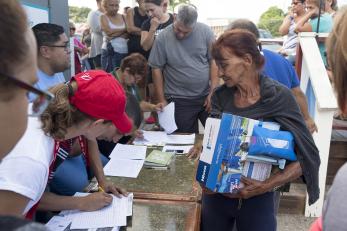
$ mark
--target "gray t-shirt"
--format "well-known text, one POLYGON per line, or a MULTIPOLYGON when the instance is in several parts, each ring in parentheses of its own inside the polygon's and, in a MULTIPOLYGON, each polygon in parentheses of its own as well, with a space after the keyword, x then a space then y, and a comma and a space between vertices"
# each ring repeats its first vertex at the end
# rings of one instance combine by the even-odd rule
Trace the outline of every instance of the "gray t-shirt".
POLYGON ((164 93, 166 97, 172 96, 178 98, 199 98, 208 95, 209 91, 210 69, 210 59, 211 61, 210 47, 214 40, 214 35, 211 29, 206 25, 198 22, 189 36, 181 40, 177 39, 174 33, 172 24, 159 34, 154 43, 149 59, 149 65, 153 68, 158 68, 162 70, 164 78, 164 93))
POLYGON ((346 230, 347 224, 346 214, 347 208, 347 203, 346 199, 347 191, 347 164, 344 164, 339 170, 335 177, 334 181, 329 192, 327 197, 325 203, 323 210, 323 231, 339 231, 346 230))

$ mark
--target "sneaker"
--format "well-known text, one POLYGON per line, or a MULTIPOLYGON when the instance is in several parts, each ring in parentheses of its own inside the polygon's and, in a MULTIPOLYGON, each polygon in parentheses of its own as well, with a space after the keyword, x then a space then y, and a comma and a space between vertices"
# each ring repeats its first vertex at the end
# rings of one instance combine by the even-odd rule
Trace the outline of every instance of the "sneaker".
POLYGON ((155 117, 151 116, 149 117, 144 121, 148 124, 154 124, 156 121, 155 117))

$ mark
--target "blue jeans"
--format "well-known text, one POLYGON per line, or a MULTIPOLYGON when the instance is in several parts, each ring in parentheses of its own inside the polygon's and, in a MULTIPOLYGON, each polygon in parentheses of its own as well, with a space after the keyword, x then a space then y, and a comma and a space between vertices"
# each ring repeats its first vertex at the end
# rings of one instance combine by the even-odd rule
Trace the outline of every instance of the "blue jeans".
POLYGON ((202 199, 201 229, 203 231, 212 231, 216 230, 221 231, 231 231, 236 221, 237 231, 275 231, 277 226, 276 219, 274 212, 274 192, 269 192, 264 194, 240 201, 239 199, 233 199, 226 197, 221 194, 213 194, 211 195, 203 194, 202 199))
MULTIPOLYGON (((52 180, 49 184, 50 190, 52 192, 61 195, 71 196, 78 192, 82 192, 83 190, 89 183, 88 175, 83 155, 82 154, 75 157, 68 158, 58 167, 52 180)), ((107 158, 100 153, 100 156, 103 166, 108 162, 107 158)))
POLYGON ((107 72, 112 72, 116 67, 120 67, 120 64, 123 58, 124 58, 128 55, 126 54, 119 53, 114 51, 112 46, 109 43, 107 50, 106 49, 102 49, 101 54, 101 61, 102 69, 106 71, 107 72))

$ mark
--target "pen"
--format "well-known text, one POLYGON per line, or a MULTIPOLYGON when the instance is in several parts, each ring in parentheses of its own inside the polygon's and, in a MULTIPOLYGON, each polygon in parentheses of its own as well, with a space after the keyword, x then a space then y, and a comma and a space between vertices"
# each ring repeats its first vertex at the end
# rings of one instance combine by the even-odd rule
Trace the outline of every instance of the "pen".
POLYGON ((167 166, 157 166, 159 167, 151 166, 145 166, 146 169, 163 170, 167 170, 170 168, 167 166))
POLYGON ((98 191, 101 192, 105 192, 101 186, 98 186, 98 191))

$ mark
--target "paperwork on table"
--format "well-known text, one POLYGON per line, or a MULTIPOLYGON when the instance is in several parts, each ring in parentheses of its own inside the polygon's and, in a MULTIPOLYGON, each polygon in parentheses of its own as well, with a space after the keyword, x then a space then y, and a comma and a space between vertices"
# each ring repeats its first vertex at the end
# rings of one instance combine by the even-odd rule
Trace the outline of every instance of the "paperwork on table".
POLYGON ((118 143, 113 150, 110 155, 109 158, 123 159, 142 160, 146 158, 146 153, 147 147, 145 146, 120 144, 118 143))
POLYGON ((138 175, 144 163, 144 159, 146 158, 146 153, 147 147, 145 146, 125 145, 121 144, 117 144, 112 152, 111 151, 110 158, 111 158, 104 168, 105 175, 110 176, 128 177, 133 178, 137 178, 138 175))
POLYGON ((124 177, 137 178, 138 175, 144 163, 144 160, 137 160, 119 159, 113 158, 109 160, 109 162, 105 165, 104 170, 104 174, 107 176, 115 176, 124 177))
POLYGON ((166 144, 176 144, 181 145, 190 144, 194 144, 195 140, 195 134, 185 135, 168 135, 164 132, 158 131, 143 131, 143 137, 145 138, 139 139, 141 138, 136 138, 133 143, 136 145, 158 146, 163 146, 166 144))
POLYGON ((170 134, 177 130, 177 126, 175 120, 175 104, 173 101, 166 106, 164 107, 162 112, 158 112, 158 117, 160 126, 164 129, 167 134, 170 134))
MULTIPOLYGON (((75 210, 70 210, 62 211, 58 216, 54 216, 46 225, 50 230, 58 231, 63 230, 71 230, 75 229, 84 230, 97 230, 100 228, 107 228, 108 231, 119 230, 119 226, 126 226, 126 216, 132 216, 133 196, 132 192, 126 197, 122 196, 120 199, 112 195, 113 197, 112 203, 108 206, 96 211, 87 212, 75 210)), ((90 194, 86 193, 76 193, 75 197, 76 196, 86 196, 90 194)))

